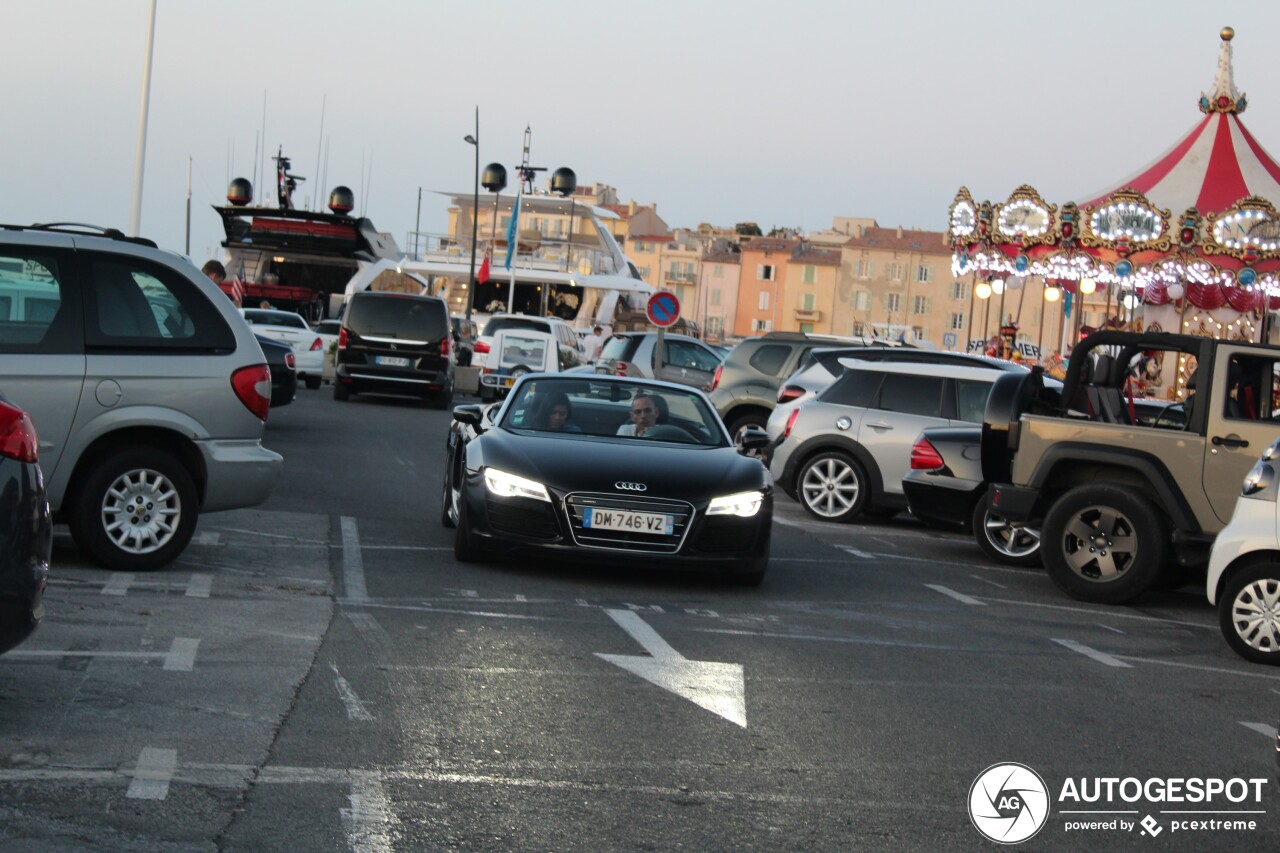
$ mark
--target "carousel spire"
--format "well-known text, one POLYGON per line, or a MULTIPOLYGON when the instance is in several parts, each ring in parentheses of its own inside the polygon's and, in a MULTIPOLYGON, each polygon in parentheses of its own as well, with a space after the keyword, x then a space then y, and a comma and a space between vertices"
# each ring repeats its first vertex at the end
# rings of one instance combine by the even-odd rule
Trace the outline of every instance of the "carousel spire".
POLYGON ((1222 44, 1216 76, 1210 92, 1201 94, 1199 104, 1201 111, 1207 114, 1216 113, 1240 114, 1244 111, 1247 104, 1245 96, 1235 88, 1233 76, 1233 56, 1231 42, 1234 36, 1234 30, 1230 27, 1224 27, 1220 33, 1222 44))

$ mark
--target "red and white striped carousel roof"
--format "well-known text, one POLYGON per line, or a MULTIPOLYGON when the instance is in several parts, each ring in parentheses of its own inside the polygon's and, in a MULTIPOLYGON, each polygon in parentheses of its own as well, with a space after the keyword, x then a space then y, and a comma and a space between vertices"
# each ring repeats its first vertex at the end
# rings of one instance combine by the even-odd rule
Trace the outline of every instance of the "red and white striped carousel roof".
POLYGON ((1249 196, 1258 196, 1280 203, 1280 166, 1262 147, 1234 113, 1211 113, 1162 156, 1133 176, 1085 203, 1097 207, 1117 189, 1132 188, 1144 194, 1157 207, 1169 210, 1171 215, 1178 216, 1189 207, 1195 207, 1203 214, 1223 211, 1249 196))
POLYGON ((1262 147, 1239 119, 1246 106, 1246 98, 1236 90, 1233 78, 1231 43, 1234 31, 1224 27, 1217 73, 1209 93, 1201 93, 1200 108, 1206 115, 1194 128, 1151 164, 1082 204, 1096 207, 1117 190, 1133 187, 1159 208, 1167 209, 1172 216, 1180 216, 1187 208, 1194 207, 1202 214, 1222 212, 1248 196, 1258 196, 1280 204, 1280 166, 1262 147))

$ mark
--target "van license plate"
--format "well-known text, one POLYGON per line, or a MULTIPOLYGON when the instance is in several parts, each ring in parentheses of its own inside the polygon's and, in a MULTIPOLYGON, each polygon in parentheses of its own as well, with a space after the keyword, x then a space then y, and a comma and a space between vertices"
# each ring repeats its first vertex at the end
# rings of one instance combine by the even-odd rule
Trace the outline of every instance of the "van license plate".
POLYGON ((404 357, 388 356, 377 356, 375 360, 377 364, 386 366, 405 367, 409 366, 410 360, 404 357))
POLYGON ((669 536, 674 535, 674 523, 672 515, 601 509, 587 506, 584 510, 584 527, 592 529, 608 529, 669 536))

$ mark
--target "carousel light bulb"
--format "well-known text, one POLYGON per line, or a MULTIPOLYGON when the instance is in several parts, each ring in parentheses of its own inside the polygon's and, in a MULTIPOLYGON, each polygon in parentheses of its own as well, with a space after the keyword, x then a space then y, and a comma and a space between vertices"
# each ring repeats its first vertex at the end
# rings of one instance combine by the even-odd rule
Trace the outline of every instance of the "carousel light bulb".
POLYGON ((980 299, 985 299, 989 298, 992 292, 992 286, 986 282, 979 282, 975 287, 975 295, 980 299))
POLYGON ((1044 301, 1051 303, 1057 302, 1060 299, 1061 293, 1057 287, 1047 287, 1044 292, 1044 301))
POLYGON ((1003 294, 1005 287, 1005 281, 1000 279, 996 279, 991 282, 991 289, 994 294, 1003 294))
POLYGON ((1096 289, 1096 280, 1089 278, 1085 278, 1080 281, 1079 288, 1080 293, 1086 295, 1094 293, 1096 289))
POLYGON ((1167 286, 1167 294, 1171 299, 1176 300, 1181 299, 1185 292, 1185 288, 1181 284, 1175 283, 1167 286))

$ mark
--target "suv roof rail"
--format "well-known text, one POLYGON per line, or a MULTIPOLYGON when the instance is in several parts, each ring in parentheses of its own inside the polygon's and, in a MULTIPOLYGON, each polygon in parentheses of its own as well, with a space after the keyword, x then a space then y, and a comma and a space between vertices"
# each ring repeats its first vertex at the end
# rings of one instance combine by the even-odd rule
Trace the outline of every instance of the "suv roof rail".
POLYGON ((772 331, 760 336, 764 338, 786 340, 809 340, 811 336, 802 332, 776 331, 772 331))
POLYGON ((152 248, 158 248, 157 243, 147 238, 126 236, 121 230, 85 223, 61 222, 51 223, 34 223, 28 226, 20 225, 0 225, 4 230, 29 230, 65 233, 88 233, 110 239, 128 242, 152 248))

